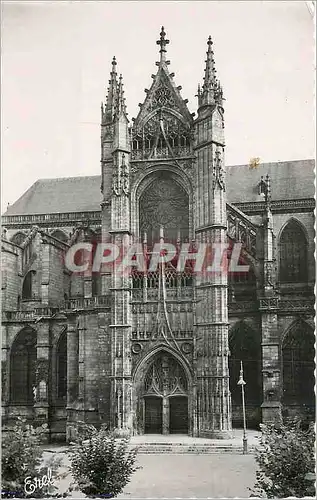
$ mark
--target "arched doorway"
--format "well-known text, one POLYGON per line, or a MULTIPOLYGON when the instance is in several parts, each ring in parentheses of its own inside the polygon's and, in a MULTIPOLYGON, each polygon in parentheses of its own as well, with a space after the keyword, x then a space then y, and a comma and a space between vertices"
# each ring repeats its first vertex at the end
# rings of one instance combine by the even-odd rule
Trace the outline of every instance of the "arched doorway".
POLYGON ((155 355, 147 365, 139 391, 138 419, 140 421, 139 431, 149 434, 188 434, 189 428, 189 424, 188 383, 188 379, 184 369, 180 362, 169 352, 162 350, 155 355))

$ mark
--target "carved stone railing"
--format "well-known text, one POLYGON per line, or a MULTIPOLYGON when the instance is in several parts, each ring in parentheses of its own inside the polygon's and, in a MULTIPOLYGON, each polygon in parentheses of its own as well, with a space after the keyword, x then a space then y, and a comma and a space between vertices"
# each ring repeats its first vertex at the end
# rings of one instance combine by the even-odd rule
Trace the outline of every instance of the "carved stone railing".
MULTIPOLYGON (((131 160, 133 161, 147 159, 168 158, 172 157, 168 147, 162 147, 160 148, 156 148, 153 152, 152 149, 136 150, 132 150, 131 155, 131 160)), ((179 146, 173 148, 173 158, 180 158, 192 155, 193 153, 191 146, 179 146)))
POLYGON ((284 311, 312 311, 313 313, 315 302, 314 298, 297 298, 291 299, 281 298, 279 301, 279 308, 284 311))
POLYGON ((78 309, 80 310, 84 309, 103 308, 107 308, 111 307, 111 298, 109 294, 105 296, 98 296, 87 298, 80 298, 70 299, 64 302, 60 309, 70 310, 74 310, 78 309))
POLYGON ((238 209, 231 204, 227 203, 227 212, 228 234, 229 237, 236 242, 241 242, 243 247, 248 253, 254 257, 256 257, 256 238, 259 227, 250 221, 246 215, 238 209))
POLYGON ((313 312, 315 302, 313 298, 286 298, 272 297, 268 298, 259 298, 259 311, 265 310, 269 310, 290 311, 295 312, 306 311, 313 312))
MULTIPOLYGON (((137 341, 147 340, 151 339, 153 335, 153 331, 147 331, 139 332, 133 331, 131 335, 131 340, 139 340, 137 341)), ((174 338, 179 339, 192 339, 193 337, 193 331, 173 330, 173 334, 174 338)))
POLYGON ((32 311, 3 311, 2 321, 4 322, 9 321, 18 321, 16 322, 23 321, 34 321, 36 314, 34 310, 32 311))
MULTIPOLYGON (((303 198, 296 200, 297 199, 285 200, 273 200, 271 203, 271 209, 272 213, 286 213, 309 212, 313 211, 315 208, 315 200, 312 198, 303 198)), ((260 215, 264 213, 265 207, 265 201, 258 201, 256 202, 249 202, 235 203, 234 206, 239 209, 243 212, 249 215, 260 215)))
POLYGON ((233 302, 228 304, 228 310, 229 314, 234 314, 245 313, 255 311, 257 311, 259 306, 257 301, 236 301, 238 302, 233 302))
POLYGON ((35 316, 40 317, 51 317, 56 315, 60 310, 60 308, 58 307, 40 306, 41 307, 37 307, 33 310, 35 311, 35 316))
MULTIPOLYGON (((132 305, 132 314, 156 314, 158 309, 158 302, 133 302, 132 305)), ((192 301, 184 301, 180 303, 172 301, 174 302, 167 302, 166 304, 167 312, 171 312, 175 313, 182 312, 192 312, 193 308, 193 304, 192 301)))
POLYGON ((277 297, 265 297, 259 299, 259 309, 260 311, 264 310, 275 310, 279 309, 279 298, 277 297))
MULTIPOLYGON (((181 287, 179 288, 166 288, 166 297, 167 301, 172 300, 178 301, 179 300, 193 300, 193 287, 181 287)), ((158 301, 158 288, 148 288, 146 291, 147 301, 158 301)), ((144 301, 144 292, 141 288, 139 289, 132 289, 132 301, 144 301)))
POLYGON ((75 222, 88 220, 97 224, 101 223, 101 211, 90 211, 88 212, 77 212, 61 213, 43 214, 21 215, 8 215, 2 217, 2 225, 7 226, 12 226, 17 227, 20 225, 46 225, 44 224, 54 225, 54 223, 58 225, 66 225, 75 222))
POLYGON ((29 311, 3 311, 3 321, 37 321, 48 318, 53 318, 67 311, 83 310, 87 309, 110 308, 111 304, 111 298, 109 294, 105 296, 99 296, 88 298, 82 298, 70 299, 64 302, 58 307, 57 306, 53 307, 45 306, 37 307, 29 311))

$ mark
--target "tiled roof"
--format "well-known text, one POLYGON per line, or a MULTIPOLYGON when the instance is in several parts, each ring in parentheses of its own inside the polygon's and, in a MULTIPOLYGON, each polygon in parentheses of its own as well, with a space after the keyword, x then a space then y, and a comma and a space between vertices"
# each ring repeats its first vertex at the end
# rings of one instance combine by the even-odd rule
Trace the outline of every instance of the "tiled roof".
POLYGON ((313 198, 315 194, 314 182, 315 176, 314 172, 315 166, 315 160, 295 160, 297 161, 276 162, 259 164, 257 168, 252 168, 248 165, 236 165, 227 167, 227 199, 229 203, 253 202, 262 200, 257 189, 262 176, 264 177, 269 174, 271 181, 271 192, 272 200, 288 200, 308 198, 313 198))
POLYGON ((74 177, 50 179, 41 179, 37 181, 14 203, 7 208, 6 215, 43 214, 88 211, 100 211, 101 193, 100 189, 101 181, 101 176, 84 176, 82 177, 74 177))
MULTIPOLYGON (((314 160, 300 160, 294 161, 268 163, 260 164, 257 168, 252 168, 248 165, 237 165, 227 167, 227 201, 232 203, 260 201, 261 199, 258 193, 258 186, 261 176, 271 175, 271 186, 272 200, 288 200, 304 198, 313 198, 315 194, 314 187, 314 160)), ((101 176, 88 176, 86 177, 75 177, 38 180, 13 204, 9 207, 4 215, 44 214, 89 211, 100 211, 101 194, 100 190, 101 176)))

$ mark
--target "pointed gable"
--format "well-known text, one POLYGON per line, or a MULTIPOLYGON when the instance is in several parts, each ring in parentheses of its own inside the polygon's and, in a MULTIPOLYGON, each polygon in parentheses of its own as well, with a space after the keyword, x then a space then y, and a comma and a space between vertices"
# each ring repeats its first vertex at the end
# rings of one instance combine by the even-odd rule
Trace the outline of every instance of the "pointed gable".
POLYGON ((152 75, 153 81, 150 89, 146 90, 147 95, 143 104, 140 104, 140 110, 132 128, 132 159, 141 159, 154 157, 182 156, 186 153, 184 148, 188 148, 187 155, 189 152, 191 129, 193 122, 193 117, 186 105, 187 101, 182 99, 180 92, 181 88, 176 86, 173 77, 173 73, 169 73, 168 68, 169 61, 166 60, 166 46, 169 42, 165 37, 164 27, 162 29, 158 43, 160 46, 160 61, 156 63, 158 67, 157 75, 152 75))
POLYGON ((133 126, 142 126, 150 116, 162 110, 178 116, 180 120, 189 125, 191 125, 193 121, 192 115, 189 111, 185 101, 182 98, 180 92, 181 87, 176 87, 173 78, 169 72, 166 64, 160 66, 153 80, 150 90, 147 91, 147 95, 144 102, 140 107, 140 110, 133 126))

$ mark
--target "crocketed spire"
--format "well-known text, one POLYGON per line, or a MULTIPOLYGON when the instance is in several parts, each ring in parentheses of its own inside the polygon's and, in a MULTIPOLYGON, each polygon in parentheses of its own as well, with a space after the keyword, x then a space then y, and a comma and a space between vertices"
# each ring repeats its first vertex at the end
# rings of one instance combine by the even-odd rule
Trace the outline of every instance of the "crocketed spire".
POLYGON ((115 112, 116 116, 118 116, 122 113, 127 114, 126 109, 126 105, 124 96, 123 83, 122 75, 120 73, 119 81, 117 89, 117 96, 115 106, 115 112))
POLYGON ((199 86, 198 95, 198 104, 199 106, 219 104, 222 107, 223 95, 222 89, 219 82, 216 77, 216 72, 214 56, 213 47, 213 43, 210 35, 207 41, 208 50, 207 48, 207 55, 204 80, 204 83, 201 90, 199 86))

